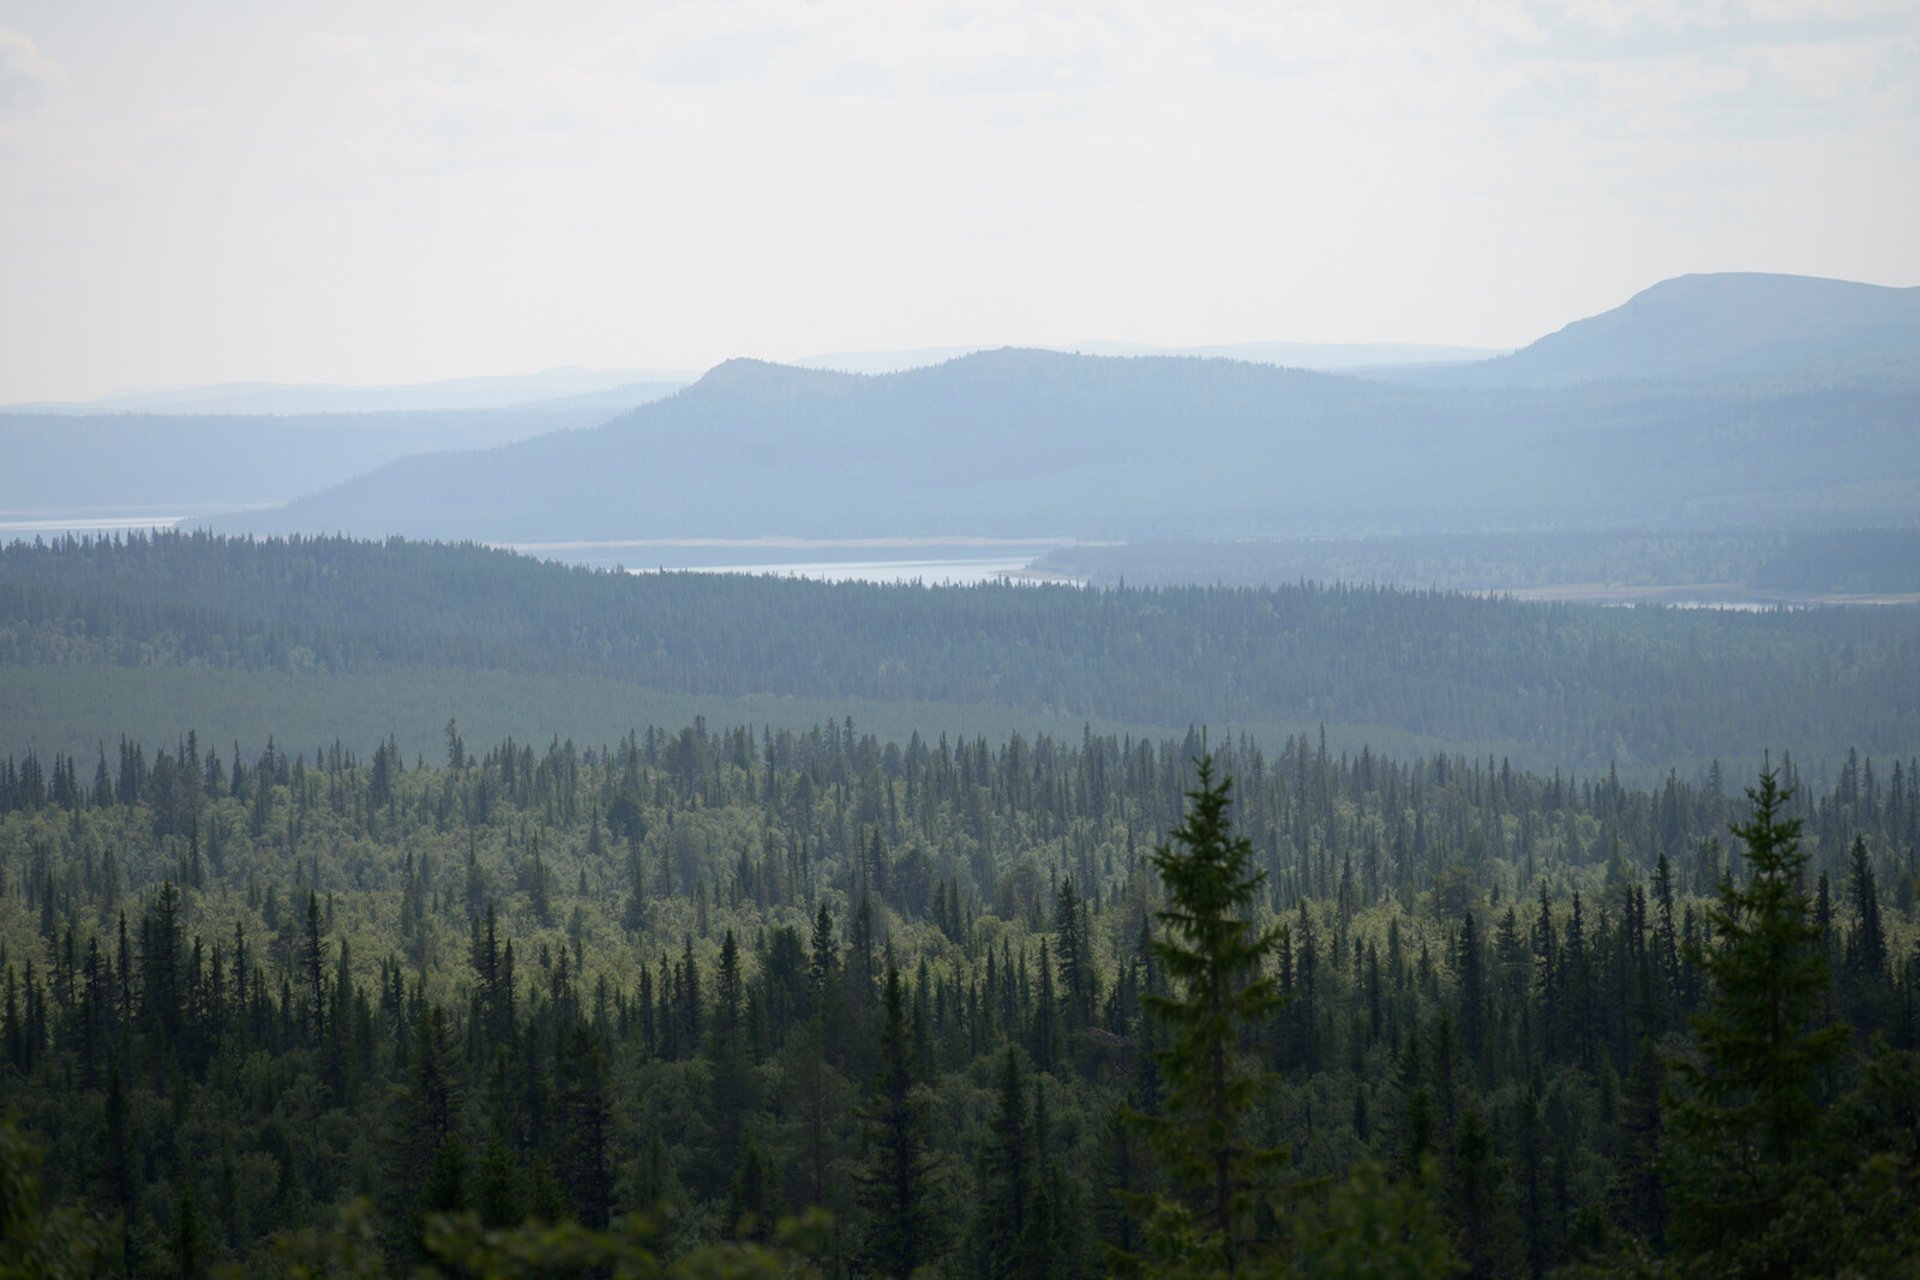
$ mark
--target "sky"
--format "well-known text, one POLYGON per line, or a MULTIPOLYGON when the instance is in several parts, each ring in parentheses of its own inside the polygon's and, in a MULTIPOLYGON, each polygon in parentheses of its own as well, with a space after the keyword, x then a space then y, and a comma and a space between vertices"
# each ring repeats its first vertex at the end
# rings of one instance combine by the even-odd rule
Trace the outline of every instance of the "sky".
POLYGON ((237 380, 383 384, 571 366, 696 370, 737 354, 787 360, 829 350, 1126 340, 1171 345, 1256 341, 1427 342, 1511 348, 1688 271, 1763 270, 1920 285, 1920 5, 1910 0, 1613 0, 1043 4, 928 0, 563 4, 0 0, 0 403, 237 380))

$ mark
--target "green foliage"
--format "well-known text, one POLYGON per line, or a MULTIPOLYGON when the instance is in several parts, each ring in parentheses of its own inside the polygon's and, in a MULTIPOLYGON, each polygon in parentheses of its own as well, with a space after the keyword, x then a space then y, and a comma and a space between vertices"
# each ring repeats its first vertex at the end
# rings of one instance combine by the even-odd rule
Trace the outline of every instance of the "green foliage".
POLYGON ((1454 1251, 1449 1225, 1433 1204, 1438 1174, 1431 1162, 1416 1179, 1392 1179, 1378 1163, 1360 1164, 1349 1177, 1331 1188, 1322 1211, 1303 1227, 1291 1266, 1273 1274, 1304 1277, 1340 1277, 1344 1280, 1435 1280, 1467 1269, 1454 1251))
POLYGON ((1818 1156, 1824 1141, 1820 1096, 1824 1075, 1845 1050, 1850 1029, 1821 1018, 1831 984, 1823 935, 1812 917, 1799 838, 1802 823, 1784 812, 1790 797, 1770 769, 1748 793, 1753 815, 1733 832, 1743 843, 1749 877, 1743 885, 1728 880, 1709 916, 1717 943, 1694 956, 1711 983, 1711 1005, 1693 1020, 1695 1052, 1674 1062, 1679 1084, 1670 1151, 1674 1243, 1683 1254, 1728 1274, 1794 1274, 1802 1241, 1776 1233, 1781 1204, 1818 1156))
MULTIPOLYGON (((728 575, 633 575, 573 569, 475 546, 298 538, 268 542, 171 534, 150 538, 0 547, 0 662, 11 666, 272 671, 289 678, 406 672, 408 680, 457 676, 464 722, 522 736, 604 725, 609 701, 688 718, 711 707, 678 699, 762 696, 926 709, 898 732, 947 721, 940 709, 1012 709, 1033 717, 1142 727, 1229 721, 1277 734, 1322 722, 1379 746, 1483 750, 1563 768, 1692 765, 1750 750, 1790 723, 1804 751, 1836 756, 1852 743, 1882 753, 1920 748, 1910 710, 1920 692, 1912 610, 1811 610, 1762 613, 1550 606, 1431 592, 1297 584, 1262 590, 835 585, 728 575)), ((259 722, 259 699, 288 697, 284 682, 248 681, 241 689, 197 677, 208 706, 228 702, 217 727, 198 703, 186 711, 224 741, 259 722)), ((346 724, 335 707, 313 729, 363 739, 393 726, 394 709, 375 704, 346 724)), ((62 700, 33 730, 65 742, 75 703, 62 700)), ((440 731, 446 702, 419 708, 419 728, 440 731)))
POLYGON ((927 1181, 932 1167, 927 1153, 926 1104, 914 1082, 901 980, 897 968, 889 964, 884 986, 880 1035, 880 1066, 868 1115, 870 1157, 862 1181, 874 1221, 865 1264, 872 1274, 905 1280, 938 1251, 939 1225, 930 1212, 927 1181))
MULTIPOLYGON (((614 1229, 593 1230, 571 1222, 527 1224, 507 1229, 488 1228, 472 1215, 436 1215, 427 1220, 424 1243, 426 1261, 414 1274, 425 1280, 443 1276, 485 1280, 556 1280, 597 1277, 607 1280, 800 1280, 820 1274, 807 1258, 827 1248, 831 1224, 824 1214, 816 1212, 781 1221, 768 1244, 727 1243, 704 1246, 674 1258, 664 1250, 665 1224, 657 1217, 637 1215, 624 1218, 614 1229)), ((392 1275, 378 1248, 375 1207, 362 1198, 345 1204, 331 1229, 310 1228, 286 1234, 275 1243, 276 1262, 286 1280, 373 1280, 392 1275)))
POLYGON ((1250 921, 1265 874, 1256 869, 1251 840, 1233 833, 1228 817, 1230 780, 1214 781, 1212 758, 1199 757, 1187 816, 1153 852, 1152 861, 1167 892, 1167 905, 1156 913, 1165 933, 1151 945, 1153 954, 1176 987, 1173 995, 1148 994, 1142 1002, 1168 1033, 1165 1044, 1155 1055, 1165 1086, 1162 1114, 1138 1118, 1176 1195, 1150 1200, 1146 1226, 1150 1258, 1162 1266, 1175 1265, 1186 1275, 1235 1274, 1250 1251, 1253 1218, 1285 1153, 1250 1142, 1245 1125, 1269 1080, 1255 1065, 1246 1036, 1267 1022, 1283 1001, 1263 966, 1279 935, 1250 921))
POLYGON ((20 1133, 11 1117, 0 1116, 0 1280, 77 1280, 97 1274, 110 1255, 111 1234, 102 1222, 73 1207, 50 1208, 45 1203, 37 1169, 41 1155, 20 1133))
MULTIPOLYGON (((1157 1056, 1185 1039, 1148 1009, 1206 986, 1153 942, 1194 950, 1172 887, 1195 869, 1152 865, 1145 836, 1219 824, 1211 886, 1221 938, 1277 943, 1227 991, 1292 998, 1230 1016, 1232 1078, 1263 1081, 1232 1132, 1244 1151, 1290 1150, 1293 1167, 1250 1175, 1240 1270, 1308 1265, 1338 1188, 1369 1162, 1395 1169, 1393 1222, 1436 1217, 1451 1248, 1489 1276, 1661 1260, 1663 1199, 1648 1156, 1674 1144, 1656 1070, 1710 995, 1702 915, 1730 867, 1737 888, 1750 864, 1710 840, 1729 812, 1712 775, 1645 790, 1446 756, 1399 762, 1297 736, 1270 755, 1251 739, 1218 740, 1214 768, 1234 778, 1231 811, 1191 801, 1201 737, 882 741, 840 721, 805 732, 652 728, 607 745, 479 743, 462 716, 459 767, 333 744, 211 756, 191 734, 149 752, 130 740, 55 781, 0 760, 0 1088, 46 1154, 44 1203, 128 1224, 110 1235, 109 1271, 276 1270, 268 1240, 333 1222, 342 1205, 368 1195, 365 1226, 324 1245, 385 1275, 432 1263, 431 1223, 469 1213, 488 1232, 573 1221, 590 1236, 636 1212, 658 1223, 649 1248, 663 1267, 710 1247, 768 1243, 779 1218, 820 1207, 834 1223, 814 1257, 828 1273, 926 1266, 957 1277, 1097 1275, 1107 1253, 1165 1247, 1165 1266, 1216 1270, 1205 1188, 1172 1178, 1142 1128, 1114 1123, 1127 1106, 1205 1137, 1181 1072, 1157 1056)), ((1816 1095, 1822 1139, 1779 1201, 1778 1225, 1823 1221, 1810 1265, 1898 1255, 1873 1235, 1913 1179, 1914 921, 1877 887, 1895 882, 1920 813, 1907 762, 1849 761, 1822 792, 1808 782, 1790 802, 1809 861, 1849 887, 1834 910, 1832 952, 1869 955, 1858 833, 1882 933, 1886 1054, 1854 1044, 1816 1095)))

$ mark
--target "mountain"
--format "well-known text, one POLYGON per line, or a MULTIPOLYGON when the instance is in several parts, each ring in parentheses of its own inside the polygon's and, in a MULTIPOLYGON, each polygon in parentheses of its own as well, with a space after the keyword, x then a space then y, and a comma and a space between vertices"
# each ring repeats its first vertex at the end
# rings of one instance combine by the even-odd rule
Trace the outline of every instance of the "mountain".
POLYGON ((560 367, 529 375, 482 376, 394 386, 246 382, 129 393, 86 402, 48 402, 0 406, 0 414, 79 415, 143 413, 194 416, 406 412, 506 408, 600 397, 591 407, 630 408, 694 380, 695 373, 560 367))
POLYGON ((1319 371, 1355 370, 1383 366, 1452 365, 1486 360, 1500 353, 1487 348, 1432 344, 1258 342, 1172 347, 1162 347, 1121 342, 1085 342, 1063 349, 1086 355, 1158 355, 1221 358, 1319 371))
MULTIPOLYGON (((1259 342, 1181 347, 1170 347, 1128 342, 1093 341, 1040 349, 1087 355, 1216 357, 1295 368, 1325 371, 1387 366, 1414 366, 1481 361, 1498 353, 1484 348, 1415 344, 1396 344, 1259 342)), ((796 360, 797 366, 852 373, 885 374, 942 363, 988 349, 984 347, 933 347, 927 348, 829 353, 796 360)))
POLYGON ((1920 387, 1920 287, 1894 288, 1828 279, 1775 274, 1731 273, 1688 275, 1655 284, 1613 310, 1575 322, 1507 356, 1444 370, 1401 369, 1393 373, 1399 380, 1427 385, 1462 387, 1561 387, 1601 381, 1651 381, 1675 383, 1744 382, 1778 387, 1832 385, 1920 387))
POLYGON ((798 367, 836 372, 873 375, 888 374, 945 363, 989 348, 978 346, 945 346, 939 347, 837 352, 805 357, 793 362, 798 367))
POLYGON ((673 537, 976 535, 1221 536, 1456 529, 1910 521, 1920 514, 1920 392, 1843 389, 1732 394, 1715 388, 1606 385, 1549 390, 1423 388, 1218 359, 1092 357, 1008 348, 892 375, 868 377, 737 360, 718 366, 690 388, 604 424, 485 450, 410 457, 275 510, 215 520, 214 528, 262 533, 331 531, 504 541, 673 537))
MULTIPOLYGON (((252 504, 281 503, 324 485, 339 483, 405 455, 497 445, 605 421, 632 408, 633 400, 609 405, 558 401, 517 408, 403 412, 265 415, 209 414, 0 414, 0 540, 10 533, 94 527, 138 514, 143 522, 252 504)), ((648 398, 669 394, 677 387, 647 383, 648 398)))

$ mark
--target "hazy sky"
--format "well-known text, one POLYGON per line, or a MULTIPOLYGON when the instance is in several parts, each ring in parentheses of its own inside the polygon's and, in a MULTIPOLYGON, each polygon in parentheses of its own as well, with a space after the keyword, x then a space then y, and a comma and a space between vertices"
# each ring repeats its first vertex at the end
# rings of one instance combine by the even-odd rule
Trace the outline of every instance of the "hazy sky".
POLYGON ((1121 339, 1172 344, 1257 340, 1410 341, 1515 346, 1673 274, 1738 268, 1920 284, 1920 3, 1792 0, 1689 4, 1644 0, 1032 4, 723 0, 682 4, 262 3, 0 0, 0 402, 233 379, 395 382, 566 365, 700 368, 737 353, 780 359, 840 349, 1121 339))

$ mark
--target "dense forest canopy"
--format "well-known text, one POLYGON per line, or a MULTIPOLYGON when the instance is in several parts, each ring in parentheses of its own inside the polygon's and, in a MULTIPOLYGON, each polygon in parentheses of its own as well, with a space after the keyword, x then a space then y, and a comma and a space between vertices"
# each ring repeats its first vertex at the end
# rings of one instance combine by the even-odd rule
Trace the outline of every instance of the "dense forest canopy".
MULTIPOLYGON (((1539 767, 1661 773, 1790 746, 1808 762, 1837 767, 1849 747, 1902 756, 1920 747, 1920 614, 1911 608, 1753 613, 1529 604, 1444 593, 1301 584, 1270 589, 879 586, 704 575, 632 575, 567 568, 476 546, 162 535, 0 549, 0 658, 24 685, 52 666, 203 667, 272 672, 476 671, 587 676, 684 695, 754 694, 998 706, 1144 729, 1208 722, 1260 728, 1271 736, 1326 723, 1348 738, 1445 743, 1539 767)), ((522 732, 570 731, 548 720, 522 732)))
POLYGON ((440 760, 409 763, 387 742, 236 754, 186 736, 164 749, 0 767, 0 1070, 51 1202, 79 1209, 104 1262, 146 1275, 359 1251, 383 1267, 534 1246, 599 1257, 592 1233, 627 1212, 656 1210, 662 1256, 772 1239, 771 1223, 814 1207, 831 1216, 784 1240, 829 1274, 1084 1276, 1163 1250, 1186 1212, 1184 1097, 1167 1008, 1190 984, 1164 964, 1181 878, 1166 871, 1195 819, 1196 764, 1210 744, 1254 924, 1273 996, 1235 1052, 1253 1181, 1228 1220, 1254 1274, 1324 1274, 1378 1231, 1411 1276, 1459 1263, 1477 1274, 1529 1275, 1665 1252, 1699 1266, 1737 1234, 1799 1275, 1914 1256, 1920 975, 1915 913, 1920 784, 1915 762, 1850 757, 1835 787, 1815 793, 1782 757, 1765 821, 1730 778, 1641 790, 1447 755, 1400 762, 1298 736, 1269 753, 1249 739, 881 741, 847 723, 777 734, 696 724, 602 745, 471 743, 449 722, 440 760), (1743 928, 1775 917, 1801 931, 1811 1072, 1724 1086, 1725 1060, 1689 1027, 1739 1034, 1743 928), (1710 1213, 1752 1088, 1795 1108, 1794 1143, 1765 1157, 1767 1229, 1710 1213), (1126 1116, 1173 1117, 1176 1141, 1163 1143, 1126 1116), (512 1236, 528 1220, 577 1224, 558 1236, 512 1236))
POLYGON ((0 1280, 1920 1280, 1920 234, 1920 3, 1258 4, 681 3, 452 7, 0 4, 0 686, 0 1280), (1866 280, 1728 271, 1649 281, 1648 265, 1769 253, 1866 280), (987 344, 1079 333, 1179 343, 987 344))

